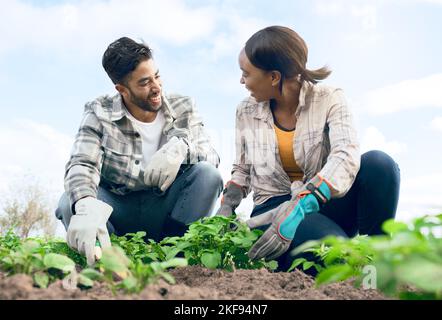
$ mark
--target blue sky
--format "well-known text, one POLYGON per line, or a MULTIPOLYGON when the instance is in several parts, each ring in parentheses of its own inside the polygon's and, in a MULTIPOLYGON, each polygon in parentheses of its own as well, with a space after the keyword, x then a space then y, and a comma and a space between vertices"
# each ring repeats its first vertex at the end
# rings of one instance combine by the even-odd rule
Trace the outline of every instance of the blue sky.
MULTIPOLYGON (((327 64, 334 72, 324 83, 343 88, 354 116, 363 151, 378 149, 386 151, 400 164, 402 180, 398 218, 405 220, 423 213, 442 212, 442 152, 442 81, 441 0, 377 0, 249 1, 232 0, 226 1, 172 0, 162 1, 122 0, 102 1, 36 1, 0 0, 2 10, 0 14, 0 87, 1 93, 0 146, 3 155, 0 160, 0 189, 6 191, 11 182, 26 174, 34 175, 47 189, 54 204, 63 188, 63 169, 86 102, 104 94, 114 94, 114 88, 101 66, 101 56, 109 43, 121 36, 143 39, 153 48, 155 60, 162 74, 166 90, 193 96, 222 158, 221 172, 228 181, 233 151, 233 128, 236 105, 248 94, 239 83, 240 72, 237 61, 237 56, 247 38, 263 27, 277 24, 291 27, 303 37, 309 46, 308 68, 317 68, 327 64)), ((249 199, 239 208, 247 212, 252 207, 249 199)))

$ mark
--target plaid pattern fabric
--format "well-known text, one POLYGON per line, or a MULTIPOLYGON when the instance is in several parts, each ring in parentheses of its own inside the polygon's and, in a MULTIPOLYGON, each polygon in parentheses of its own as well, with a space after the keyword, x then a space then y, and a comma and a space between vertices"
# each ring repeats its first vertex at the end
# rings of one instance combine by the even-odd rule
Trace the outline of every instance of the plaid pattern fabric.
MULTIPOLYGON (((106 95, 86 104, 83 118, 72 149, 70 158, 65 169, 65 189, 69 197, 71 206, 78 200, 87 196, 96 197, 98 185, 103 182, 112 192, 123 195, 144 184, 142 162, 142 142, 140 136, 126 115, 127 111, 123 104, 122 97, 118 94, 114 96, 106 95)), ((170 94, 163 94, 163 107, 166 123, 163 132, 167 141, 173 136, 178 136, 188 144, 188 154, 184 164, 192 164, 201 161, 207 161, 218 167, 220 159, 217 153, 211 144, 210 139, 204 128, 203 123, 195 107, 194 101, 190 97, 170 94)))
POLYGON ((302 180, 291 183, 289 178, 284 170, 280 159, 278 146, 273 126, 274 122, 269 102, 258 103, 254 98, 248 97, 238 105, 236 117, 236 156, 232 171, 232 180, 243 187, 247 195, 252 190, 255 205, 261 204, 272 197, 291 193, 293 197, 303 190, 311 179, 318 173, 330 183, 333 198, 342 197, 350 188, 353 183, 360 166, 360 154, 356 131, 354 127, 352 117, 342 90, 319 84, 315 85, 305 82, 300 91, 299 104, 295 115, 297 119, 296 130, 294 140, 294 156, 297 164, 303 170, 304 176, 302 180))

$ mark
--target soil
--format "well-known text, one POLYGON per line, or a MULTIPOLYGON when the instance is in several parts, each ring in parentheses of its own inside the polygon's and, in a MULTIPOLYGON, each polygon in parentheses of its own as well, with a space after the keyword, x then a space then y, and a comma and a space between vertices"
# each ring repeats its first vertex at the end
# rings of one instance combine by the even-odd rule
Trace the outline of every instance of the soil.
POLYGON ((289 273, 283 272, 271 272, 265 269, 257 270, 237 270, 233 272, 228 272, 224 270, 212 270, 197 266, 190 266, 169 271, 176 278, 176 284, 172 285, 160 279, 156 284, 147 286, 140 294, 129 295, 119 291, 114 295, 106 284, 96 282, 93 288, 89 289, 70 288, 62 280, 52 283, 46 290, 34 287, 31 277, 23 274, 19 274, 7 277, 4 273, 0 273, 0 300, 14 300, 18 299, 31 300, 111 300, 115 299, 122 300, 240 300, 298 300, 383 300, 388 298, 377 291, 372 289, 366 290, 354 287, 350 281, 322 286, 315 289, 314 279, 298 270, 289 273))

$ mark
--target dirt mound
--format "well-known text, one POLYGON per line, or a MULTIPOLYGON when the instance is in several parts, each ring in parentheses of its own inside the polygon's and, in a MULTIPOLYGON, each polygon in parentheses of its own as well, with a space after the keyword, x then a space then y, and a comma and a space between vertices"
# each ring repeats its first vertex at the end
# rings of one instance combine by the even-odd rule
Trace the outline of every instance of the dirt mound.
POLYGON ((46 289, 33 288, 31 277, 21 274, 8 277, 0 272, 0 299, 7 300, 23 299, 32 300, 47 300, 84 299, 101 300, 105 299, 156 300, 234 300, 238 299, 247 300, 260 300, 264 299, 293 300, 305 299, 314 300, 377 300, 387 298, 375 290, 367 290, 355 288, 350 282, 338 283, 315 288, 313 279, 298 270, 289 273, 281 272, 273 273, 265 269, 257 270, 237 270, 233 273, 222 270, 212 270, 196 266, 175 269, 170 272, 176 279, 176 284, 172 285, 162 280, 155 284, 147 286, 139 295, 128 295, 119 291, 114 295, 107 285, 102 283, 96 283, 93 288, 86 290, 70 287, 66 281, 58 281, 52 284, 46 289))

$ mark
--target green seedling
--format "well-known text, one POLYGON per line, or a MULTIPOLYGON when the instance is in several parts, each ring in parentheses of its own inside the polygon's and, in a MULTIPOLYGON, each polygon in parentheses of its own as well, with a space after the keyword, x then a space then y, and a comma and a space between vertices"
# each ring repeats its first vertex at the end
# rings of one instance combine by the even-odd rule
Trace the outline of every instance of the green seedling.
POLYGON ((192 223, 184 236, 167 238, 160 242, 163 253, 166 253, 165 259, 170 259, 180 254, 186 258, 191 266, 199 264, 211 269, 219 268, 232 271, 237 268, 246 269, 256 269, 264 267, 275 269, 277 265, 276 261, 266 262, 263 260, 253 261, 248 258, 247 253, 253 244, 263 232, 260 230, 250 230, 246 224, 236 220, 235 216, 229 217, 216 216, 208 218, 204 218, 199 221, 192 223))
POLYGON ((391 220, 385 222, 383 226, 386 235, 372 236, 361 236, 351 239, 345 239, 330 237, 317 241, 308 242, 297 249, 295 253, 308 252, 312 253, 320 263, 301 258, 293 262, 291 269, 300 266, 305 268, 316 267, 319 272, 315 280, 318 285, 354 278, 356 286, 360 286, 366 276, 364 272, 364 267, 371 266, 376 270, 376 288, 387 295, 404 299, 442 299, 442 214, 434 216, 425 216, 415 219, 412 223, 408 224, 391 220))

